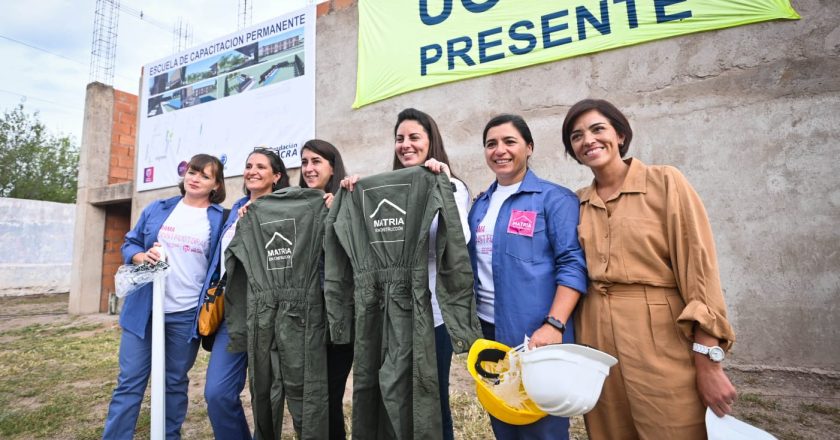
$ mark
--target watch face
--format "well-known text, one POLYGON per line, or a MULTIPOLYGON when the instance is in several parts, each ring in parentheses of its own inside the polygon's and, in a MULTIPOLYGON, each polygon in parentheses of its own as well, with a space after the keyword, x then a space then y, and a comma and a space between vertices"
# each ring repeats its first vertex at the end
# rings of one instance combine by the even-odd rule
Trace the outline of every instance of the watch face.
POLYGON ((720 362, 724 360, 725 355, 723 350, 719 347, 712 347, 709 351, 709 357, 712 361, 716 362, 720 362))

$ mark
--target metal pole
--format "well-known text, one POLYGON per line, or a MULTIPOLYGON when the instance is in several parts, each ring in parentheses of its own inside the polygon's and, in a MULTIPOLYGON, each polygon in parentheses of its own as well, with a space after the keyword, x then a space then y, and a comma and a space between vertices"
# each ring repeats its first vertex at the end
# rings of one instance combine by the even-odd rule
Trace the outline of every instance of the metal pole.
MULTIPOLYGON (((165 425, 165 403, 166 399, 165 380, 165 329, 164 322, 165 318, 164 309, 165 281, 165 272, 159 272, 155 277, 153 283, 152 328, 151 389, 151 423, 150 440, 164 440, 166 436, 165 425)), ((162 260, 166 260, 162 247, 157 247, 162 260)))

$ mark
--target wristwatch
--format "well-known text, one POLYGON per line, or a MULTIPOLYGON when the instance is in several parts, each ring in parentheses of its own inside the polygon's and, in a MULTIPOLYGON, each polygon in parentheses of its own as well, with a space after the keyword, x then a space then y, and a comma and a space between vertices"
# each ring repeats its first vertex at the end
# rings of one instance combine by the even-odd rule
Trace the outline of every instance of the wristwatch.
POLYGON ((544 323, 549 325, 555 328, 561 332, 562 333, 564 333, 566 327, 564 323, 557 319, 549 315, 544 318, 544 323))
POLYGON ((722 362, 725 358, 725 352, 721 347, 717 346, 713 346, 709 347, 698 343, 694 343, 692 347, 693 351, 707 356, 714 362, 718 363, 722 362))

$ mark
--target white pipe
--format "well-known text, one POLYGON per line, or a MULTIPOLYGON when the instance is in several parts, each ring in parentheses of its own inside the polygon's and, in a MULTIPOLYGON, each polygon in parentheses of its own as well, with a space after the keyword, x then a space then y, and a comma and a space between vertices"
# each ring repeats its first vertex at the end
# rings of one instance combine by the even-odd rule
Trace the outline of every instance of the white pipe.
MULTIPOLYGON (((152 328, 151 387, 151 423, 150 440, 164 440, 166 436, 165 425, 165 404, 166 398, 165 391, 165 329, 164 322, 165 318, 164 309, 165 281, 165 272, 159 272, 155 277, 153 283, 152 328)), ((156 248, 161 256, 161 260, 165 260, 165 255, 162 247, 156 248)))

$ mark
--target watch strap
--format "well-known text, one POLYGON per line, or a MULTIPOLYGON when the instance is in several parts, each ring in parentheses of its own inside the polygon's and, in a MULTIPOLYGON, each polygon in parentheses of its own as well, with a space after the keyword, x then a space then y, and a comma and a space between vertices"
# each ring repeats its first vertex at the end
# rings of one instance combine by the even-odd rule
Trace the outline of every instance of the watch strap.
POLYGON ((695 342, 692 346, 692 350, 695 352, 706 355, 710 354, 709 353, 710 349, 711 348, 706 346, 695 342))
POLYGON ((565 324, 561 321, 549 315, 547 315, 544 319, 544 323, 549 325, 555 328, 561 332, 562 333, 564 333, 566 328, 565 324))

